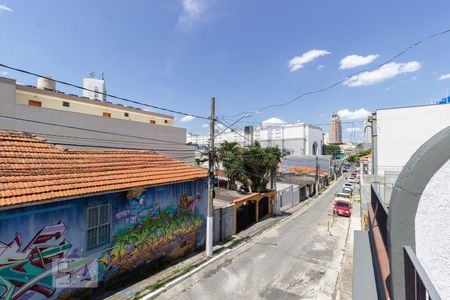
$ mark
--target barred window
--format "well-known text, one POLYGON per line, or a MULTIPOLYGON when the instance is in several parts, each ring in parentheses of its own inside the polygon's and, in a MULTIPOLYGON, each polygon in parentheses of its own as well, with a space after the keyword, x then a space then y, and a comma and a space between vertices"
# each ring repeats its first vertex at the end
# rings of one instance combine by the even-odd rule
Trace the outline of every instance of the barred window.
POLYGON ((110 243, 111 217, 111 208, 110 203, 105 203, 93 206, 87 208, 87 221, 86 244, 86 250, 91 250, 106 244, 110 243))

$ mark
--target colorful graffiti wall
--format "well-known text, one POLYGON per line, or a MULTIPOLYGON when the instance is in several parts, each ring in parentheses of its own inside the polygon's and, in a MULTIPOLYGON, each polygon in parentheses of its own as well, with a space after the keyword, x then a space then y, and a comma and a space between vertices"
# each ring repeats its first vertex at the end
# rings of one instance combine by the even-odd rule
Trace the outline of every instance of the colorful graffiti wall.
POLYGON ((67 293, 69 289, 61 288, 58 280, 78 278, 82 281, 94 280, 105 281, 129 271, 136 267, 149 264, 161 258, 173 259, 192 251, 204 243, 206 206, 206 180, 201 180, 146 189, 136 189, 131 191, 78 199, 50 204, 39 205, 0 212, 0 299, 43 299, 54 298, 62 292, 67 293), (110 224, 109 228, 110 242, 96 249, 86 250, 87 207, 105 202, 110 203, 110 224), (62 265, 65 272, 60 271, 62 265))

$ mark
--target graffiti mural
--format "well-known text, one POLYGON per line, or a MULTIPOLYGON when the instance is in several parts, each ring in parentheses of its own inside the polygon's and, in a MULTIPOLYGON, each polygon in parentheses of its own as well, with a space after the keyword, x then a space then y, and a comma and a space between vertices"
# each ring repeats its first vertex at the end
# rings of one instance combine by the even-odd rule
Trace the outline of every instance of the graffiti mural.
POLYGON ((48 203, 0 212, 0 299, 17 300, 65 299, 87 291, 80 288, 96 288, 99 282, 106 281, 140 266, 151 264, 161 259, 168 260, 182 256, 194 250, 204 242, 206 203, 206 181, 181 183, 145 189, 134 189, 126 193, 120 192, 69 200, 62 205, 58 203, 48 203), (87 208, 106 202, 110 203, 110 223, 108 228, 111 242, 89 251, 85 250, 87 237, 86 232, 87 208))
POLYGON ((116 219, 126 219, 130 221, 127 227, 116 233, 112 248, 104 254, 100 260, 103 264, 104 280, 141 265, 150 263, 153 261, 162 257, 167 258, 175 258, 195 249, 197 236, 198 231, 202 224, 203 220, 199 215, 196 207, 201 198, 201 194, 197 193, 194 197, 188 194, 183 194, 177 207, 169 206, 162 211, 157 203, 151 203, 144 191, 129 200, 128 207, 124 210, 119 212, 115 215, 116 219))
POLYGON ((51 265, 53 259, 65 257, 72 246, 66 239, 61 240, 62 235, 66 228, 62 221, 55 224, 45 227, 38 231, 34 236, 25 246, 23 246, 21 233, 17 233, 10 243, 0 242, 0 299, 17 299, 21 296, 29 291, 33 291, 48 297, 52 296, 55 291, 52 282, 52 269, 51 265))

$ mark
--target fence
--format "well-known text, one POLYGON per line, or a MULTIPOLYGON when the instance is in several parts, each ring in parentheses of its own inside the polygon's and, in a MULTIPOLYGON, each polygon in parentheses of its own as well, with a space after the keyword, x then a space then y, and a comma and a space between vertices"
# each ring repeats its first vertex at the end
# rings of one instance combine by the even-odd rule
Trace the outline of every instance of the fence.
POLYGON ((372 185, 371 188, 371 202, 372 208, 374 212, 374 217, 376 220, 377 228, 378 226, 385 246, 387 246, 387 225, 388 213, 388 209, 379 195, 375 189, 374 185, 372 185))
POLYGON ((226 240, 230 238, 235 232, 235 218, 234 213, 235 215, 234 204, 227 206, 214 209, 214 227, 213 225, 214 233, 214 242, 218 242, 226 240))
POLYGON ((413 250, 410 246, 404 246, 404 257, 405 291, 405 300, 425 300, 429 299, 434 300, 440 300, 441 298, 437 292, 431 281, 416 256, 413 250))
POLYGON ((307 186, 302 187, 296 186, 290 186, 278 191, 276 195, 277 199, 277 203, 279 203, 279 207, 281 210, 285 210, 295 206, 296 205, 307 198, 307 191, 306 193, 307 186))

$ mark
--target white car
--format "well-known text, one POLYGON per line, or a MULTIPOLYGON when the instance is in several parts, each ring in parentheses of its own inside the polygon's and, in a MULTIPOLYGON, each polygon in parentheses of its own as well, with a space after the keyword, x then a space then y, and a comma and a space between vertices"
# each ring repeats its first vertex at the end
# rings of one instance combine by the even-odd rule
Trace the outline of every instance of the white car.
POLYGON ((351 177, 348 179, 348 183, 353 183, 351 184, 355 183, 356 183, 356 182, 355 178, 351 177))
POLYGON ((351 183, 346 183, 345 182, 344 187, 348 187, 352 189, 353 191, 353 184, 351 183))

